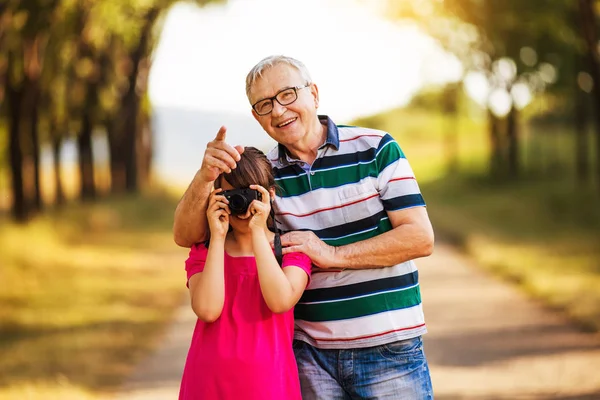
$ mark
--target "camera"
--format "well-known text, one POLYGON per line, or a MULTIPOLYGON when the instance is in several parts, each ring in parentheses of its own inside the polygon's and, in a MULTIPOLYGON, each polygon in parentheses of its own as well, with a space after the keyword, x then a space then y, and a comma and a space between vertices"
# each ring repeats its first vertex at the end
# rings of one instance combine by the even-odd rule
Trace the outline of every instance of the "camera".
POLYGON ((261 200, 262 197, 260 192, 256 190, 248 188, 241 188, 239 189, 235 189, 223 191, 221 194, 226 197, 229 202, 229 206, 230 210, 233 215, 242 215, 246 213, 248 208, 250 204, 253 200, 261 200))

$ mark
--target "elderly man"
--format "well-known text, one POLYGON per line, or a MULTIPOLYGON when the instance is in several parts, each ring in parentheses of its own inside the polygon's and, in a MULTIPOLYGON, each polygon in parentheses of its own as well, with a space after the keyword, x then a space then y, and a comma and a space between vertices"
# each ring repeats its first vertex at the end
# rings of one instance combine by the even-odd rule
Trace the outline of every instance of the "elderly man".
MULTIPOLYGON (((433 399, 430 377, 421 337, 426 331, 421 302, 417 268, 412 260, 430 255, 433 249, 434 236, 422 196, 412 170, 397 142, 386 132, 357 127, 338 126, 329 117, 318 115, 319 93, 305 66, 297 60, 283 56, 273 56, 260 61, 246 77, 246 91, 254 117, 266 132, 280 144, 268 154, 274 168, 278 192, 275 204, 276 218, 285 233, 282 237, 283 253, 301 251, 311 258, 315 266, 311 282, 295 309, 296 327, 294 349, 299 369, 303 398, 308 399, 433 399)), ((174 233, 176 244, 187 247, 207 238, 206 205, 213 182, 219 174, 235 167, 242 148, 225 143, 225 129, 223 126, 213 141, 208 144, 201 167, 180 202, 175 213, 174 233)), ((356 86, 348 86, 349 93, 357 90, 356 86)))

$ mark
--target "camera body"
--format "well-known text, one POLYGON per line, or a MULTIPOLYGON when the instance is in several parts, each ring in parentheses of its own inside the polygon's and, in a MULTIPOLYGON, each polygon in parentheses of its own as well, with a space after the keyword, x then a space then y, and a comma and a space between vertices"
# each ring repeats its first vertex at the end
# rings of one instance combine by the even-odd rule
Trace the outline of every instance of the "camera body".
POLYGON ((260 192, 256 190, 248 188, 237 188, 239 189, 226 190, 221 193, 229 202, 229 209, 233 215, 242 215, 246 213, 248 208, 250 204, 253 200, 261 200, 262 196, 260 192))

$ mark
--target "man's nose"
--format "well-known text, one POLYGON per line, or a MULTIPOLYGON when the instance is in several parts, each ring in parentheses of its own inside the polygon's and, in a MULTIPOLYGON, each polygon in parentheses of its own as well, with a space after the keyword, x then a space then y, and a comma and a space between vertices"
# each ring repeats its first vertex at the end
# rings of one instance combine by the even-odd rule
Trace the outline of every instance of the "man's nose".
POLYGON ((273 104, 272 115, 277 117, 283 115, 283 114, 287 109, 286 107, 281 105, 279 102, 275 101, 273 101, 273 104))

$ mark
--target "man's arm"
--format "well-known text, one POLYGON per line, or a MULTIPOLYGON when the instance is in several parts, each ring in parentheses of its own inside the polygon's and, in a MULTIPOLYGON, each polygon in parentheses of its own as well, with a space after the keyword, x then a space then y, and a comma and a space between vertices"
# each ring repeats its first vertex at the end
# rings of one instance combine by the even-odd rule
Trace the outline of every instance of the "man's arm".
POLYGON ((209 230, 205 211, 208 203, 208 198, 211 192, 213 186, 213 182, 206 182, 201 179, 199 170, 176 207, 173 228, 174 239, 177 245, 184 247, 190 247, 197 243, 208 239, 209 230))
POLYGON ((334 267, 356 269, 386 267, 418 258, 432 255, 434 244, 434 233, 425 207, 414 207, 408 209, 389 212, 387 214, 394 229, 372 238, 345 246, 333 247, 334 254, 330 262, 334 267))
POLYGON ((298 231, 286 233, 282 238, 283 253, 296 252, 302 252, 309 256, 315 265, 321 268, 334 268, 367 269, 387 267, 418 258, 428 256, 432 253, 434 245, 434 233, 425 207, 415 207, 396 211, 388 211, 388 216, 394 229, 375 237, 358 242, 338 247, 328 245, 322 241, 313 233, 309 231, 298 231))
POLYGON ((173 233, 175 242, 180 246, 189 248, 196 243, 206 240, 210 236, 206 217, 206 210, 209 196, 213 187, 213 183, 222 172, 227 173, 236 168, 236 164, 244 150, 241 146, 230 146, 225 141, 226 129, 223 125, 218 132, 214 140, 208 143, 201 166, 176 208, 174 218, 173 233))

